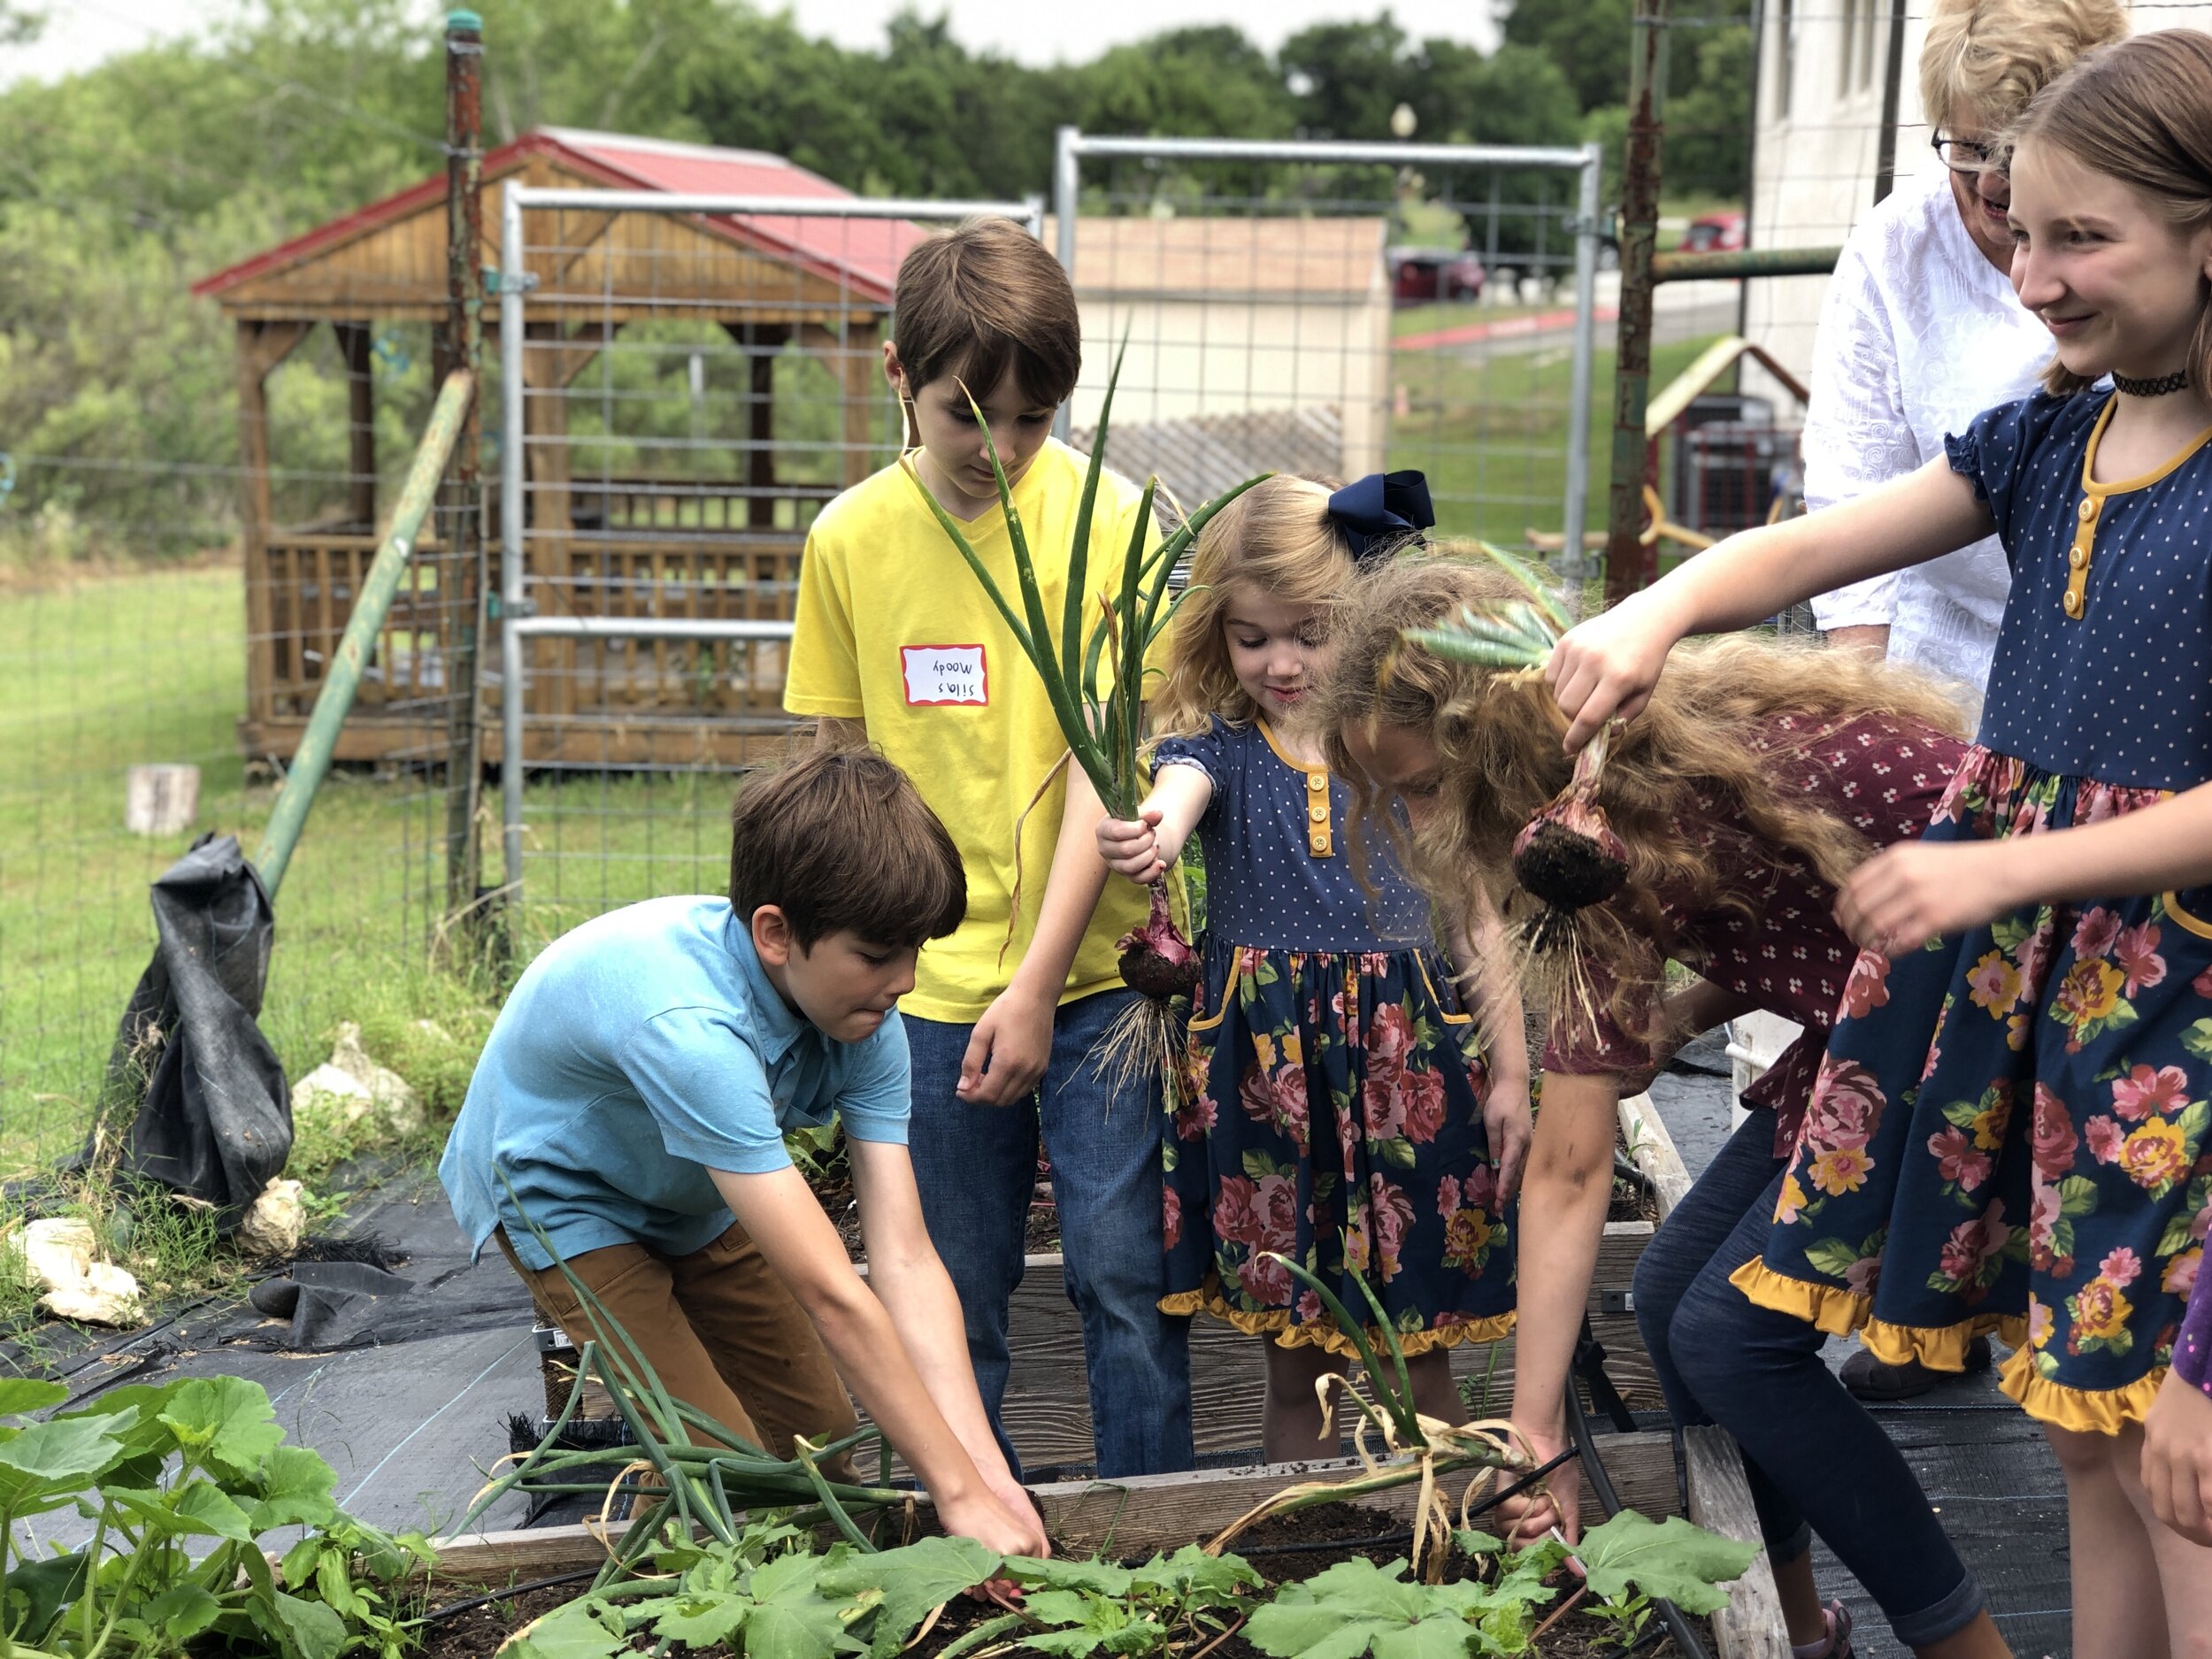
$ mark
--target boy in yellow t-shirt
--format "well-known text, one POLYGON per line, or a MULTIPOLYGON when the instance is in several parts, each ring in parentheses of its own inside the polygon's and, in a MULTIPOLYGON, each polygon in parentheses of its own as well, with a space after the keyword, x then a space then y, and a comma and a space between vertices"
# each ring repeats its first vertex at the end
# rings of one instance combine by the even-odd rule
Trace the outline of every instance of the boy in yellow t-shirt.
MULTIPOLYGON (((920 244, 901 265, 885 373, 909 411, 919 481, 895 465, 854 486, 822 511, 806 546, 784 707, 820 719, 825 742, 867 741, 905 771, 953 835, 968 876, 967 918, 952 935, 925 945, 902 1010, 912 1056, 911 1154, 927 1228, 960 1295, 976 1381, 1010 1465, 1020 1468, 999 1417, 1008 1372, 1007 1306, 1019 1279, 1041 1133, 1049 1148, 1069 1295, 1082 1314, 1099 1474, 1110 1477, 1187 1469, 1192 1455, 1185 1319, 1158 1311, 1164 1282, 1161 1109, 1153 1079, 1116 1088, 1091 1057, 1102 1034, 1134 996, 1119 981, 1115 940, 1144 919, 1144 895, 1124 882, 1108 892, 1093 833, 1103 810, 1076 767, 1039 793, 1066 747, 1036 672, 921 496, 925 487, 956 519, 1005 595, 1018 592, 1010 548, 971 390, 1009 476, 1049 618, 1061 618, 1085 459, 1048 434, 1080 369, 1080 334, 1073 291, 1057 262, 1011 223, 984 219, 920 244)), ((1107 474, 1094 513, 1089 565, 1102 592, 1118 573, 1141 501, 1126 481, 1107 474)))

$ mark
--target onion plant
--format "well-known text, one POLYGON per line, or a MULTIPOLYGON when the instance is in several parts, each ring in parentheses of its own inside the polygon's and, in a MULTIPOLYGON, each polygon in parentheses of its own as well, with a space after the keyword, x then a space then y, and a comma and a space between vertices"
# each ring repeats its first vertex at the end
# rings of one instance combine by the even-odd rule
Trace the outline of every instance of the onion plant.
MULTIPOLYGON (((1564 998, 1571 1011, 1587 1013, 1594 994, 1580 964, 1576 914, 1613 898, 1627 882, 1629 855, 1599 803, 1599 789, 1616 726, 1608 722, 1576 756, 1568 787, 1522 829, 1512 850, 1516 882, 1542 906, 1524 926, 1521 938, 1535 957, 1551 957, 1554 972, 1534 975, 1564 998)), ((1463 604, 1456 617, 1432 626, 1402 630, 1402 639, 1437 656, 1516 676, 1540 675, 1572 618, 1536 568, 1502 549, 1482 543, 1482 555, 1513 576, 1529 596, 1476 610, 1463 604)))
POLYGON ((752 1509, 803 1506, 797 1525, 830 1524, 863 1552, 875 1548, 854 1517, 907 1503, 914 1494, 885 1486, 868 1487, 832 1480, 822 1466, 881 1436, 872 1425, 818 1447, 798 1438, 791 1458, 778 1458, 691 1405, 671 1395, 642 1350, 598 1295, 567 1265, 540 1224, 522 1211, 523 1222, 559 1270, 598 1337, 581 1345, 570 1396, 540 1444, 480 1491, 456 1532, 465 1532, 501 1497, 526 1480, 534 1492, 603 1494, 603 1521, 626 1477, 643 1479, 628 1526, 595 1583, 596 1588, 629 1574, 673 1526, 687 1538, 698 1530, 724 1543, 734 1543, 744 1527, 739 1517, 752 1509), (557 1445, 595 1374, 601 1379, 633 1438, 633 1445, 565 1450, 557 1445))
MULTIPOLYGON (((956 519, 922 483, 910 456, 902 461, 930 510, 991 600, 1043 685, 1071 759, 1089 780, 1110 816, 1133 819, 1147 786, 1141 757, 1148 657, 1181 602, 1170 593, 1171 574, 1209 521, 1233 499, 1271 474, 1260 473, 1200 506, 1156 547, 1150 547, 1157 477, 1148 480, 1111 593, 1096 595, 1096 616, 1090 579, 1092 526, 1106 457, 1109 419, 1123 359, 1118 352, 1100 416, 1073 527, 1064 603, 1057 619, 1048 614, 1032 548, 1008 478, 980 409, 970 402, 985 438, 1010 546, 1020 609, 1010 601, 956 519)), ((1199 972, 1196 957, 1171 919, 1164 882, 1154 883, 1148 925, 1121 941, 1123 978, 1156 1003, 1192 992, 1199 972)))
POLYGON ((1326 1420, 1333 1393, 1354 1410, 1353 1440, 1363 1472, 1338 1480, 1302 1482, 1286 1488, 1240 1517, 1206 1546, 1217 1554, 1251 1525, 1273 1516, 1419 1482, 1411 1556, 1416 1571, 1432 1583, 1440 1578, 1451 1545, 1452 1516, 1438 1486, 1440 1477, 1471 1469, 1480 1471, 1463 1494, 1459 1511, 1463 1527, 1471 1502, 1503 1471, 1531 1472, 1534 1466, 1524 1449, 1517 1449, 1510 1423, 1501 1418, 1453 1425, 1419 1412, 1402 1346, 1379 1299, 1363 1274, 1349 1273, 1366 1302, 1388 1357, 1387 1367, 1366 1334, 1366 1323, 1352 1315, 1333 1288, 1302 1263, 1279 1253, 1268 1253, 1318 1298, 1339 1330, 1352 1342, 1363 1367, 1371 1399, 1339 1372, 1325 1373, 1316 1385, 1326 1420), (1379 1462, 1368 1451, 1367 1436, 1372 1430, 1382 1440, 1385 1456, 1379 1462))

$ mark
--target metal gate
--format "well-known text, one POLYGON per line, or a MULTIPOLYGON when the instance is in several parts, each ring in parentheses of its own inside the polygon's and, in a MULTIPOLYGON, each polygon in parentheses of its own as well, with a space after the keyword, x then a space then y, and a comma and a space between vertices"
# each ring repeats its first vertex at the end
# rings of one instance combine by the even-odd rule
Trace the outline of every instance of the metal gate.
POLYGON ((1118 346, 1128 342, 1108 448, 1110 464, 1133 478, 1156 471, 1176 497, 1194 502, 1262 469, 1349 478, 1386 468, 1417 467, 1428 473, 1442 532, 1562 550, 1562 573, 1579 574, 1587 509, 1593 346, 1601 234, 1597 221, 1600 149, 1103 137, 1064 127, 1057 140, 1052 235, 1084 312, 1084 374, 1061 430, 1083 448, 1118 346))
POLYGON ((880 342, 899 260, 930 224, 995 215, 1041 229, 1041 203, 906 201, 516 188, 504 195, 500 264, 503 435, 498 495, 503 866, 508 903, 523 950, 590 914, 660 892, 718 890, 726 883, 730 773, 773 751, 789 730, 780 703, 805 533, 821 506, 898 453, 903 425, 880 373, 880 342), (526 862, 536 873, 525 908, 526 862))

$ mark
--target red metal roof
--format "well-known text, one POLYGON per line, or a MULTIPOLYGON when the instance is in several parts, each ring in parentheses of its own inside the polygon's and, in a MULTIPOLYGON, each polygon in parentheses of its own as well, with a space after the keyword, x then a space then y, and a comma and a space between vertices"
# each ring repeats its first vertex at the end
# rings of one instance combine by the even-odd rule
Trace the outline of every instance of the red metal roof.
MULTIPOLYGON (((819 199, 852 197, 852 193, 781 157, 764 152, 557 127, 541 127, 486 155, 483 173, 488 182, 540 154, 606 188, 819 199)), ((888 304, 901 259, 927 233, 908 220, 752 215, 710 221, 749 244, 852 288, 856 296, 888 304)), ((447 182, 442 173, 329 222, 201 280, 190 290, 196 296, 218 296, 256 276, 309 259, 351 239, 424 209, 442 198, 447 182)))

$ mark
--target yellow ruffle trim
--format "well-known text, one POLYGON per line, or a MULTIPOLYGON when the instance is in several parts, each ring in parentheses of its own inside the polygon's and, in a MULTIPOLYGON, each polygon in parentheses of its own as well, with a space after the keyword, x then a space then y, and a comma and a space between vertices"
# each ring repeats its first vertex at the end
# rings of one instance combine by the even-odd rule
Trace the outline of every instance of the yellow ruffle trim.
POLYGON ((1756 1256, 1731 1275, 1731 1282, 1756 1305, 1795 1317, 1832 1335, 1856 1334, 1881 1363, 1894 1365, 1917 1363, 1932 1370, 1963 1372, 1968 1347, 1976 1336, 1993 1333, 2008 1346, 2019 1349, 2027 1340, 2027 1323, 2024 1316, 1984 1313, 1948 1326, 1916 1327, 1893 1324, 1870 1317, 1870 1297, 1839 1286, 1820 1285, 1776 1273, 1756 1256))
POLYGON ((2168 1369, 2162 1366, 2117 1389, 2092 1391, 2070 1387, 2044 1379, 2035 1371, 2033 1350, 2019 1346, 2000 1368, 2001 1390, 2021 1405, 2029 1416, 2043 1423, 2076 1432, 2116 1435, 2129 1425, 2145 1420, 2168 1369))
MULTIPOLYGON (((1210 1314, 1247 1334, 1271 1336, 1275 1345, 1287 1348, 1317 1346, 1350 1360, 1359 1357, 1356 1345, 1328 1318, 1294 1325, 1289 1310, 1246 1311, 1231 1306, 1210 1280, 1205 1287, 1159 1298, 1159 1310, 1172 1315, 1210 1314)), ((1401 1350, 1409 1357, 1467 1343, 1489 1343, 1512 1333, 1517 1315, 1510 1310, 1498 1315, 1417 1333, 1395 1332, 1401 1350)), ((1365 1333, 1379 1353, 1386 1347, 1378 1329, 1370 1326, 1365 1333)))

